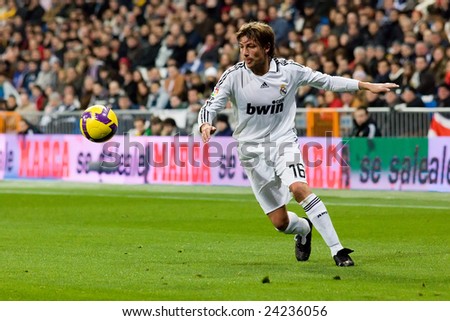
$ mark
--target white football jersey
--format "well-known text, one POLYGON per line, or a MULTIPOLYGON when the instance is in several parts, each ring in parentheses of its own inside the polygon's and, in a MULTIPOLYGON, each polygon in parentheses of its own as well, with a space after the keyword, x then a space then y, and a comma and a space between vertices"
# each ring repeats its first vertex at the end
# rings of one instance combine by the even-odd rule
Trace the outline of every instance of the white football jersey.
POLYGON ((252 142, 275 141, 288 138, 296 139, 295 123, 296 107, 295 97, 299 86, 308 85, 314 87, 337 92, 350 91, 355 91, 359 89, 357 80, 327 75, 299 64, 293 61, 280 58, 273 58, 270 62, 269 72, 262 76, 255 75, 244 63, 240 62, 226 70, 221 77, 210 97, 200 110, 198 120, 200 126, 205 123, 212 123, 216 116, 217 112, 225 108, 228 99, 231 101, 237 122, 233 136, 240 142, 252 142))

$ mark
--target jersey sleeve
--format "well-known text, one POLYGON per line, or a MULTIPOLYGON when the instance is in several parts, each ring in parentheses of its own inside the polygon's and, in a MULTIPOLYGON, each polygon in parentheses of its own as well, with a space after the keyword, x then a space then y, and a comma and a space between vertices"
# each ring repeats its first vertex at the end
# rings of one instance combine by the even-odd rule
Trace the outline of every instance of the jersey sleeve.
POLYGON ((359 81, 354 79, 346 78, 338 76, 332 76, 322 73, 318 71, 315 71, 308 67, 300 66, 297 77, 297 81, 298 86, 303 86, 308 85, 313 87, 330 91, 338 92, 342 92, 355 91, 359 90, 359 81))
POLYGON ((201 126, 205 123, 211 124, 219 111, 224 109, 229 98, 230 98, 232 90, 230 76, 228 69, 222 76, 219 80, 210 96, 206 101, 200 110, 198 116, 198 121, 199 131, 201 126))

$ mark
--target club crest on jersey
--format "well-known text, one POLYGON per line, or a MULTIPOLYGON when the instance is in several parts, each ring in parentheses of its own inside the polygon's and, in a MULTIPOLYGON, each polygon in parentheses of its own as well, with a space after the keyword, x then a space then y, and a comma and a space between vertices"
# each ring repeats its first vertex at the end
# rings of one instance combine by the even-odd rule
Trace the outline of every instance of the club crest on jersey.
POLYGON ((280 94, 284 96, 285 95, 287 94, 287 85, 285 84, 281 84, 280 89, 280 94))
POLYGON ((214 87, 214 89, 211 94, 211 97, 215 97, 219 92, 219 87, 215 86, 217 87, 214 87))

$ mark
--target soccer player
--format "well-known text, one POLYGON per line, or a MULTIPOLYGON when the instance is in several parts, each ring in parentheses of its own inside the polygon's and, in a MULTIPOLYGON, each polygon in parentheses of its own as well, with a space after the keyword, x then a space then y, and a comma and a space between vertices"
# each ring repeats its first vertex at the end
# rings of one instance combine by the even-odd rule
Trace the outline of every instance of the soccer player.
POLYGON ((287 234, 295 234, 295 254, 298 261, 308 261, 311 250, 312 225, 316 228, 330 249, 336 265, 345 267, 355 265, 349 254, 354 251, 343 247, 334 228, 326 207, 319 197, 313 193, 307 183, 304 164, 298 145, 294 122, 296 113, 295 94, 299 86, 309 86, 337 92, 352 91, 363 89, 378 93, 386 92, 399 86, 391 83, 383 83, 377 84, 323 74, 289 60, 274 57, 274 33, 271 27, 260 21, 243 24, 237 33, 241 55, 243 60, 225 71, 214 88, 213 92, 200 111, 198 120, 203 142, 207 143, 216 129, 212 124, 218 111, 224 108, 229 98, 236 110, 237 123, 233 136, 238 142, 238 155, 251 183, 252 189, 260 205, 276 229, 287 234), (290 200, 291 194, 303 208, 308 217, 300 218, 294 213, 287 210, 286 205, 290 200))

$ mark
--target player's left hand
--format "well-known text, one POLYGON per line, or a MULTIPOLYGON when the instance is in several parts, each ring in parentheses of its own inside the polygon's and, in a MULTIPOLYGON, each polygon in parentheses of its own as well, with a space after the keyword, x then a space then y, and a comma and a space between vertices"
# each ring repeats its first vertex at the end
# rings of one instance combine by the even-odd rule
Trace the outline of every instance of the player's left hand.
POLYGON ((377 83, 363 82, 359 82, 359 88, 362 89, 368 90, 374 93, 381 93, 388 92, 399 87, 400 86, 394 83, 377 83))

